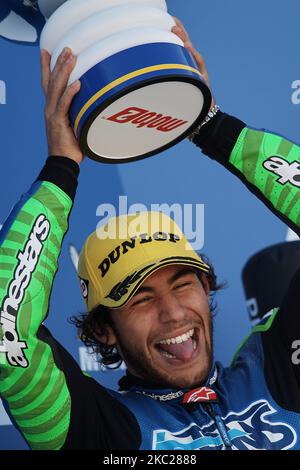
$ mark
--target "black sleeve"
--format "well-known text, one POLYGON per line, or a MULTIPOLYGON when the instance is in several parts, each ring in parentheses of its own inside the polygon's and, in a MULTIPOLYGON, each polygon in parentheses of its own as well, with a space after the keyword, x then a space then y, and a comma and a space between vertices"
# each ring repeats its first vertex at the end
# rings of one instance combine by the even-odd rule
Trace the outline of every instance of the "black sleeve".
POLYGON ((47 181, 52 183, 59 187, 74 201, 76 191, 78 184, 78 178, 80 170, 79 165, 74 161, 66 157, 51 156, 47 158, 44 166, 41 171, 36 181, 47 181))
MULTIPOLYGON (((300 146, 281 136, 265 130, 258 130, 247 127, 244 122, 220 112, 208 124, 203 126, 198 135, 194 137, 193 141, 206 155, 217 161, 234 174, 260 199, 282 220, 300 235, 300 184, 300 146)), ((281 306, 274 317, 270 318, 265 331, 261 333, 262 337, 265 361, 265 375, 271 393, 276 402, 285 409, 300 412, 300 268, 289 287, 281 306)))
POLYGON ((218 162, 233 174, 280 219, 300 236, 300 146, 282 136, 263 129, 259 130, 249 127, 242 121, 219 111, 192 139, 205 155, 218 162))
POLYGON ((45 326, 41 326, 39 330, 38 338, 51 346, 56 365, 63 371, 67 384, 71 398, 71 418, 67 437, 63 447, 59 450, 72 450, 76 449, 93 450, 138 450, 140 445, 141 440, 140 429, 135 417, 127 408, 111 395, 107 390, 91 377, 84 375, 79 366, 72 356, 55 340, 49 331, 45 326))
MULTIPOLYGON (((100 384, 90 377, 84 375, 77 363, 72 357, 53 337, 47 328, 42 325, 39 330, 38 335, 40 340, 50 345, 56 364, 64 373, 71 398, 71 418, 67 438, 64 445, 61 449, 138 449, 140 442, 140 430, 135 418, 125 407, 108 393, 100 384)), ((58 186, 74 200, 78 182, 79 164, 66 157, 49 156, 37 179, 38 180, 51 182, 58 186)))

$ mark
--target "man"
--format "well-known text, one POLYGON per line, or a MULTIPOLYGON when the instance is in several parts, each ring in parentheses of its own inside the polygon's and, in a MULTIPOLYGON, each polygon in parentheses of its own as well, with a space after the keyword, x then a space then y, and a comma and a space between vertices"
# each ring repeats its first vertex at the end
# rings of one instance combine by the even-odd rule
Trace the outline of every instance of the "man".
MULTIPOLYGON (((119 393, 106 389, 82 372, 75 361, 41 324, 47 315, 52 283, 57 267, 57 261, 76 190, 79 167, 83 157, 68 121, 67 114, 71 101, 80 88, 79 81, 67 87, 68 78, 75 64, 75 59, 70 50, 64 50, 53 72, 49 71, 49 54, 42 53, 42 71, 46 102, 45 115, 50 156, 35 183, 12 211, 1 232, 1 322, 5 352, 1 354, 0 392, 14 421, 33 449, 185 449, 299 449, 300 418, 299 367, 293 359, 293 341, 299 337, 300 270, 296 275, 282 304, 266 321, 254 329, 237 354, 230 369, 213 360, 210 292, 218 289, 212 267, 191 250, 177 225, 161 214, 141 214, 141 225, 133 231, 131 218, 115 220, 117 227, 130 228, 128 237, 121 236, 115 240, 101 240, 94 234, 89 237, 80 255, 79 274, 82 290, 89 312, 79 323, 84 341, 100 347, 108 364, 124 358, 129 371, 121 381, 119 393)), ((300 147, 277 135, 248 128, 239 120, 222 113, 215 106, 206 122, 191 138, 203 151, 235 174, 279 217, 299 234, 299 171, 300 147)), ((174 30, 193 54, 203 76, 208 79, 203 59, 193 47, 181 23, 174 30)))

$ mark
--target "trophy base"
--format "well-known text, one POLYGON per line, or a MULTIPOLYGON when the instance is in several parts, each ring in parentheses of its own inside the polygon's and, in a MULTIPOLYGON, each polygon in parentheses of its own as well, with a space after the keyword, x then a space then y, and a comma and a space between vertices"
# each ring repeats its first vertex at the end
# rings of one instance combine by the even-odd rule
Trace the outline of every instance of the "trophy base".
POLYGON ((173 44, 159 43, 134 47, 116 54, 93 67, 81 77, 81 90, 74 100, 71 107, 70 118, 83 153, 94 160, 109 163, 121 163, 145 158, 161 152, 174 145, 189 135, 204 119, 210 109, 211 101, 210 91, 203 80, 190 53, 184 47, 173 44), (140 58, 143 62, 138 64, 140 58))

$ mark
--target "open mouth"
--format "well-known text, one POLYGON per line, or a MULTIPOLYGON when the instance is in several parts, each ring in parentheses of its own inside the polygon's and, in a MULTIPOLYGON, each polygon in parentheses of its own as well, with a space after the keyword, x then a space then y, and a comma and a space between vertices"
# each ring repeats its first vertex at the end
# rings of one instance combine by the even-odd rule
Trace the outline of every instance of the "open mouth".
POLYGON ((197 327, 189 330, 185 333, 181 335, 166 339, 164 339, 155 344, 155 347, 162 357, 169 361, 173 363, 178 362, 185 363, 191 361, 198 354, 199 346, 199 341, 200 331, 197 327))

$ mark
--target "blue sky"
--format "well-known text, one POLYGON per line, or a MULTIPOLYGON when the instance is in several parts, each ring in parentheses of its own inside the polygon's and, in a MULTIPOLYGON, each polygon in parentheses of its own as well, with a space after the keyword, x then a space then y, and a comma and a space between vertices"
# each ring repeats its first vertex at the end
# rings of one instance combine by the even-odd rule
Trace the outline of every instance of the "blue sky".
MULTIPOLYGON (((51 314, 47 323, 55 336, 78 358, 78 345, 74 329, 66 323, 66 318, 83 309, 75 274, 68 252, 68 244, 73 243, 80 248, 87 234, 94 230, 98 221, 95 208, 103 202, 116 203, 119 195, 127 195, 129 204, 140 202, 148 206, 153 203, 205 204, 205 240, 204 251, 214 264, 221 280, 227 280, 229 287, 219 295, 219 313, 215 322, 215 345, 216 357, 228 365, 235 350, 250 330, 240 275, 243 266, 249 257, 265 247, 285 240, 287 230, 237 179, 216 163, 203 156, 197 148, 185 141, 164 153, 149 159, 130 164, 110 166, 87 161, 83 164, 76 202, 70 221, 70 231, 66 237, 51 301, 51 314)), ((299 142, 300 105, 292 104, 292 82, 300 80, 299 63, 299 27, 300 3, 296 0, 286 2, 266 0, 243 2, 239 0, 213 0, 209 2, 168 0, 169 11, 182 19, 195 44, 206 59, 216 100, 225 112, 235 115, 254 127, 271 129, 299 142)), ((47 155, 43 118, 43 98, 40 85, 38 48, 21 46, 0 40, 0 79, 6 83, 6 104, 0 106, 2 172, 1 177, 0 224, 4 220, 15 201, 29 186, 38 173, 47 155)), ((110 375, 98 373, 94 375, 104 383, 114 386, 119 374, 110 375)), ((10 436, 8 429, 1 442, 10 436)))

